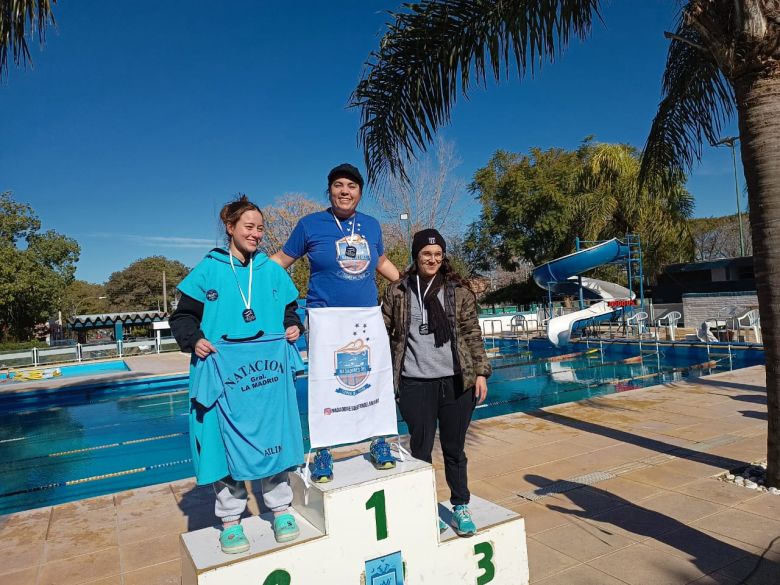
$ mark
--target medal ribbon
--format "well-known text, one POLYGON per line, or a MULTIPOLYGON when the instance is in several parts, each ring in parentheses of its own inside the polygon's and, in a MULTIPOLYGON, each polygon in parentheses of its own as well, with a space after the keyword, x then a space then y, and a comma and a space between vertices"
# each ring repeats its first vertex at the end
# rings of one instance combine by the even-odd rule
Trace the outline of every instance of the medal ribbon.
MULTIPOLYGON (((352 217, 352 225, 351 234, 347 237, 347 241, 350 246, 354 238, 354 233, 357 216, 357 212, 355 212, 352 217)), ((346 236, 346 232, 344 230, 338 218, 331 208, 331 212, 337 225, 339 228, 342 234, 346 236)))
POLYGON ((420 308, 421 314, 422 324, 423 326, 427 325, 427 312, 424 308, 424 298, 427 294, 433 283, 435 279, 435 275, 429 282, 426 288, 424 293, 420 295, 421 288, 420 287, 420 283, 419 274, 416 275, 417 283, 418 303, 420 308))
POLYGON ((236 270, 234 265, 232 252, 229 249, 229 260, 243 302, 247 311, 251 311, 252 286, 253 278, 253 262, 254 254, 250 257, 249 268, 249 275, 248 296, 245 296, 238 278, 236 270))

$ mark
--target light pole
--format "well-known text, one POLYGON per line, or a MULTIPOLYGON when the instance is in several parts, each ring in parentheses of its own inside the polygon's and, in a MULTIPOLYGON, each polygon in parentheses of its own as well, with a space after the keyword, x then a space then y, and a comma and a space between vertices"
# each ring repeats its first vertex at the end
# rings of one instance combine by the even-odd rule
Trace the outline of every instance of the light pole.
POLYGON ((107 296, 97 296, 95 297, 86 297, 79 300, 75 305, 73 311, 74 316, 78 314, 78 309, 85 303, 90 300, 95 300, 93 299, 102 300, 107 299, 107 296))
POLYGON ((399 221, 406 222, 407 232, 407 245, 409 252, 409 265, 411 265, 413 261, 411 250, 411 232, 410 217, 408 212, 404 212, 399 215, 399 221))
POLYGON ((745 256, 744 238, 742 220, 739 196, 739 190, 735 149, 735 144, 739 137, 735 136, 723 138, 714 144, 716 146, 727 146, 731 148, 735 183, 735 187, 737 210, 739 229, 740 256, 745 256))

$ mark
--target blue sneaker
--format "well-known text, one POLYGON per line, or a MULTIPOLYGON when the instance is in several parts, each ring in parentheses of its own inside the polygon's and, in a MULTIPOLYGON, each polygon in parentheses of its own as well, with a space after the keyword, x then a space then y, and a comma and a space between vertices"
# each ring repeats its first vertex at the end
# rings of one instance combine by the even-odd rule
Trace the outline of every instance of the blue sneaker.
POLYGON ((249 550, 250 544, 246 537, 240 524, 236 524, 222 530, 219 540, 222 552, 228 554, 235 554, 245 552, 249 550))
POLYGON ((324 448, 318 450, 314 458, 311 470, 311 479, 316 483, 323 483, 330 482, 333 478, 333 463, 331 454, 329 449, 324 448))
POLYGON ((376 469, 393 469, 396 465, 396 461, 391 452, 390 447, 387 443, 384 438, 377 438, 372 440, 369 451, 372 462, 376 469))
POLYGON ((295 520, 291 514, 287 513, 275 517, 273 523, 273 529, 276 542, 283 543, 288 542, 296 539, 299 535, 299 529, 295 520))
POLYGON ((456 505, 453 510, 451 524, 457 534, 460 536, 470 537, 477 533, 477 529, 473 521, 467 505, 456 505))

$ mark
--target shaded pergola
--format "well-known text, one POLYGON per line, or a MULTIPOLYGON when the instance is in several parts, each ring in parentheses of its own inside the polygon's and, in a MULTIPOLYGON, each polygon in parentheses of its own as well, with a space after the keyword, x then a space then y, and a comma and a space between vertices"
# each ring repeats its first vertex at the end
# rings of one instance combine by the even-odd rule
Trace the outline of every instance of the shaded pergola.
POLYGON ((87 332, 91 330, 106 329, 113 330, 115 341, 123 341, 124 326, 137 325, 148 325, 167 321, 168 315, 165 311, 138 311, 134 312, 124 312, 99 314, 77 315, 70 318, 67 323, 67 328, 77 333, 79 343, 85 343, 87 332))

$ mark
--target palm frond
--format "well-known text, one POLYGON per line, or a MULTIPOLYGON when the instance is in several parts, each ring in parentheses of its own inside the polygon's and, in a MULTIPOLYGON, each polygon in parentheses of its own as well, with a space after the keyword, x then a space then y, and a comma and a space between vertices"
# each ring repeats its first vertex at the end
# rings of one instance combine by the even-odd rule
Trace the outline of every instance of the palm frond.
POLYGON ((26 37, 34 35, 32 28, 37 32, 39 42, 43 43, 45 39, 45 30, 47 26, 55 24, 51 7, 57 0, 0 0, 0 77, 7 72, 7 63, 9 48, 16 65, 25 64, 32 59, 26 37))
POLYGON ((677 174, 689 171, 701 157, 703 142, 714 143, 718 141, 724 123, 734 114, 734 100, 731 87, 720 71, 714 57, 703 48, 703 42, 698 32, 681 20, 670 46, 663 81, 663 95, 643 151, 640 182, 660 180, 669 185, 670 173, 677 174))
POLYGON ((438 129, 448 121, 459 90, 465 95, 474 82, 484 85, 489 71, 497 82, 507 73, 513 61, 520 77, 535 71, 546 61, 552 62, 567 45, 571 37, 585 38, 590 32, 594 16, 599 17, 599 0, 424 0, 418 3, 405 5, 406 11, 394 13, 378 50, 371 53, 362 78, 352 96, 350 105, 361 109, 361 125, 359 139, 363 147, 369 179, 374 182, 390 173, 404 177, 404 163, 412 159, 415 149, 425 150, 438 129))

